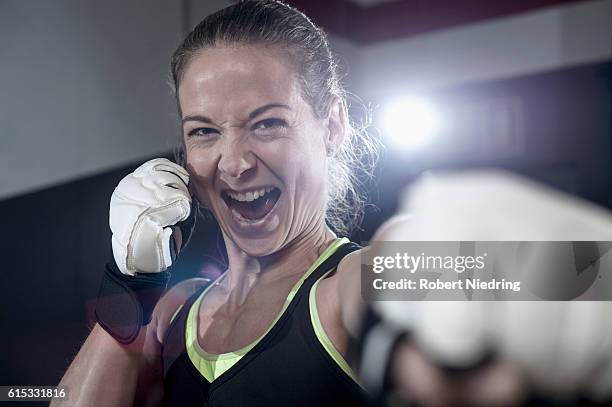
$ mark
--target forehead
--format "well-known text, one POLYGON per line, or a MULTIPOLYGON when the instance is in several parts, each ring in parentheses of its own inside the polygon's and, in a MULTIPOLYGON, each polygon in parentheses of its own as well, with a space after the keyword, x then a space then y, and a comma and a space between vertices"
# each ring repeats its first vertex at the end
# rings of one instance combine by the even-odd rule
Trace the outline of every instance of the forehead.
POLYGON ((294 104, 302 102, 297 74, 286 57, 272 49, 261 47, 216 47, 200 51, 192 57, 185 70, 178 89, 179 99, 183 115, 205 111, 211 115, 243 111, 271 102, 294 104))

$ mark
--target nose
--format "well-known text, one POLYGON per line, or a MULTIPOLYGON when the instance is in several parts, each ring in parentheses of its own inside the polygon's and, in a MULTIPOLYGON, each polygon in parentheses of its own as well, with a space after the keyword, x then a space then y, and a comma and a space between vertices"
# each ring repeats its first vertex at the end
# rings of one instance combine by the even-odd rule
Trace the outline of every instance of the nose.
POLYGON ((256 165, 256 160, 255 156, 244 139, 238 139, 236 140, 228 140, 222 149, 218 164, 218 169, 222 179, 234 180, 239 179, 243 180, 246 176, 254 170, 256 165))

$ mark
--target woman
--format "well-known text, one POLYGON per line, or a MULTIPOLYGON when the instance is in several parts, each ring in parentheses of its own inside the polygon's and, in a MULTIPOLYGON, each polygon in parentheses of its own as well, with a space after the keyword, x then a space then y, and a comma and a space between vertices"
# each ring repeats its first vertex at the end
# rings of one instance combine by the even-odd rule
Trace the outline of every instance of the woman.
POLYGON ((165 399, 167 404, 210 401, 214 403, 232 402, 239 406, 249 399, 253 405, 315 405, 360 404, 364 394, 341 356, 346 352, 348 334, 341 317, 339 283, 347 264, 359 262, 357 253, 325 263, 325 269, 314 266, 327 260, 348 241, 337 237, 330 227, 342 230, 352 222, 359 207, 347 212, 346 198, 355 191, 350 166, 361 157, 353 148, 359 135, 349 124, 344 93, 323 32, 296 10, 272 1, 239 3, 204 19, 172 56, 172 71, 182 125, 185 169, 189 172, 190 189, 200 204, 209 209, 221 227, 230 265, 226 273, 203 293, 201 288, 192 296, 198 281, 181 283, 166 294, 156 308, 152 321, 131 345, 119 345, 97 324, 61 383, 73 389, 72 402, 91 405, 97 401, 119 406, 154 401, 162 396, 161 347, 181 336, 177 324, 187 324, 187 340, 171 359, 174 364, 166 374, 165 399), (316 301, 316 331, 307 319, 316 301), (257 359, 247 353, 265 340, 266 345, 257 351, 257 359), (340 263, 335 273, 324 279, 333 262, 340 263), (183 369, 183 361, 190 361, 194 370, 183 369), (217 387, 218 378, 229 382, 217 387), (173 315, 184 302, 180 314, 173 315))
MULTIPOLYGON (((355 321, 359 321, 359 280, 360 260, 358 248, 333 231, 346 232, 358 220, 360 198, 356 194, 351 167, 360 162, 372 143, 349 124, 345 96, 323 32, 296 10, 273 1, 238 3, 206 18, 192 31, 172 57, 172 72, 182 126, 184 170, 164 160, 146 164, 116 189, 111 206, 114 255, 121 273, 135 275, 149 272, 152 279, 173 262, 171 230, 162 228, 186 219, 189 195, 182 183, 189 183, 191 195, 215 217, 221 229, 229 258, 229 269, 212 285, 196 278, 171 288, 156 306, 150 323, 122 344, 97 324, 61 382, 70 389, 69 403, 79 405, 165 404, 170 405, 364 405, 366 396, 345 359, 349 336, 355 334, 355 321), (155 240, 139 222, 126 222, 129 210, 147 214, 147 199, 118 202, 125 192, 152 176, 149 191, 159 199, 159 190, 176 198, 171 221, 150 226, 162 236, 157 252, 142 245, 155 240), (141 241, 133 242, 137 228, 141 241), (128 225, 127 233, 117 233, 128 225)), ((406 360, 421 367, 430 365, 406 347, 406 360)), ((436 397, 435 380, 433 390, 423 397, 436 397)), ((149 226, 162 216, 146 218, 149 226)), ((179 248, 182 237, 175 232, 179 248)))

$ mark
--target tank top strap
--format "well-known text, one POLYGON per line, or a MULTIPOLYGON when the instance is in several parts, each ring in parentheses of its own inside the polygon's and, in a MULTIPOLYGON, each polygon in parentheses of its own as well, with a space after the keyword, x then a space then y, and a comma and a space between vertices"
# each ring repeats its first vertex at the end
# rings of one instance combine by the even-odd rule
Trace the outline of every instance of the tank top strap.
MULTIPOLYGON (((300 288, 300 291, 305 291, 307 296, 313 285, 330 271, 335 269, 344 257, 354 251, 359 250, 361 246, 345 238, 343 244, 341 245, 328 257, 309 275, 300 288)), ((332 271, 329 275, 333 275, 336 271, 332 271)))

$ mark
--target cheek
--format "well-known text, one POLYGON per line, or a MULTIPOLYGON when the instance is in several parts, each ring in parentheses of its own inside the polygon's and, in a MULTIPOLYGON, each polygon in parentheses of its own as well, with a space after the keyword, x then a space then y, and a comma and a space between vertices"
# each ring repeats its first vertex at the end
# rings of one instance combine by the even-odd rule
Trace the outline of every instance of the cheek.
POLYGON ((308 134, 308 138, 303 142, 299 149, 300 155, 300 162, 303 175, 309 181, 307 182, 317 188, 325 183, 327 169, 326 171, 327 159, 326 152, 324 143, 322 142, 321 131, 317 128, 308 134))
POLYGON ((326 163, 327 158, 323 147, 314 140, 305 140, 304 142, 295 144, 291 150, 281 155, 284 160, 285 171, 291 174, 296 181, 296 192, 304 198, 308 200, 315 200, 320 197, 326 184, 325 180, 327 176, 326 163))
POLYGON ((216 164, 216 160, 213 158, 213 154, 205 149, 196 147, 191 147, 188 145, 186 149, 186 167, 190 174, 190 185, 198 199, 203 203, 208 203, 208 194, 211 193, 213 189, 216 164))

